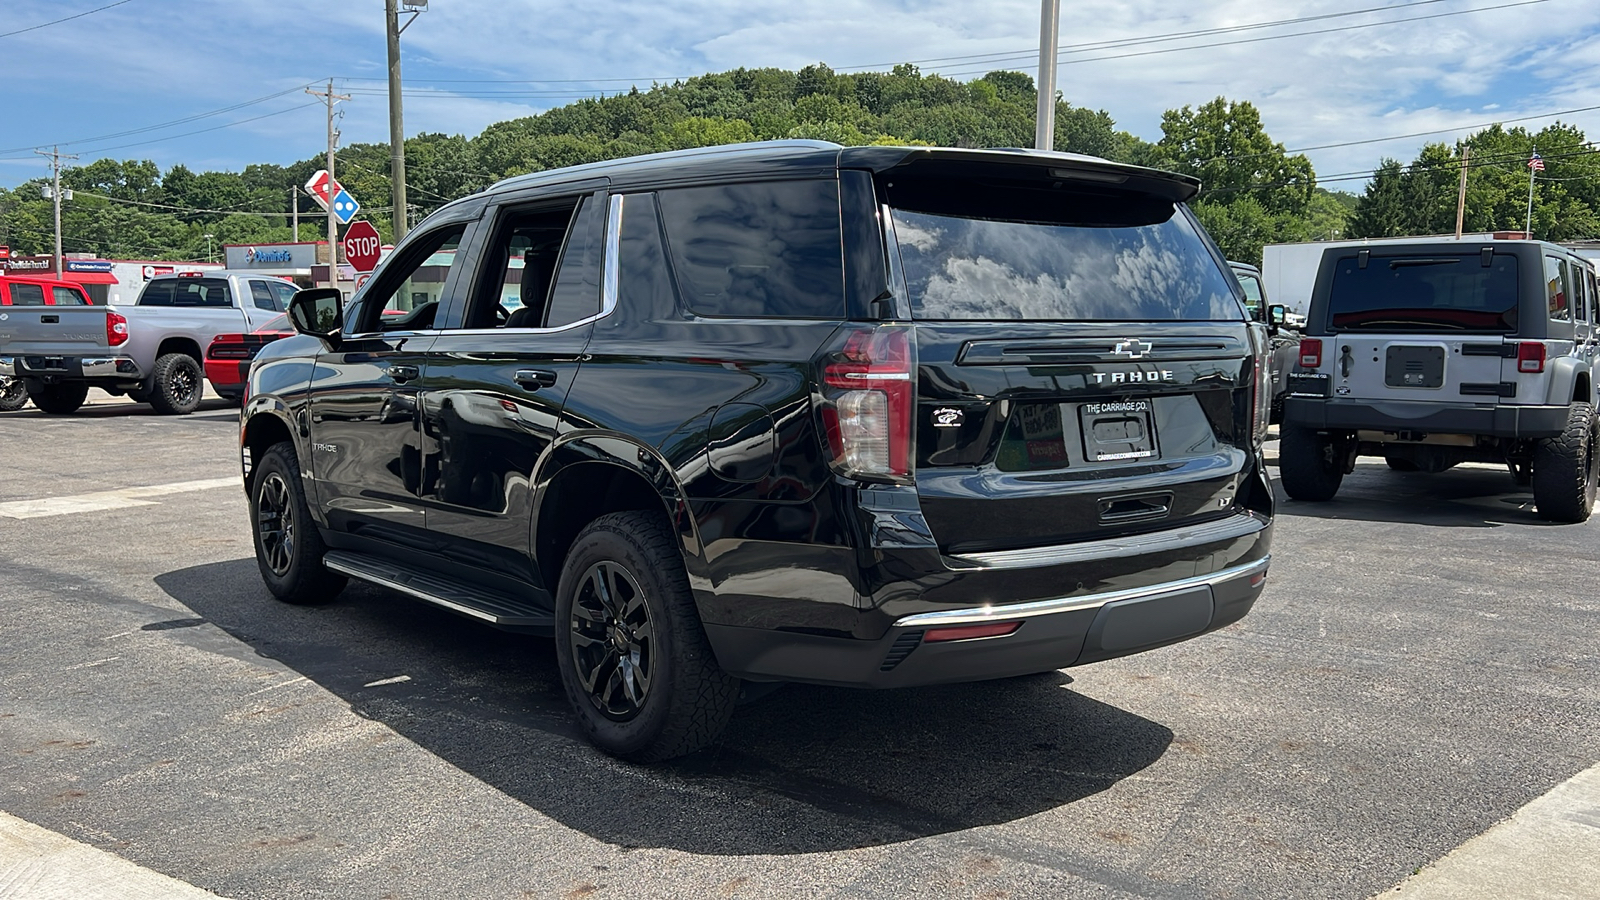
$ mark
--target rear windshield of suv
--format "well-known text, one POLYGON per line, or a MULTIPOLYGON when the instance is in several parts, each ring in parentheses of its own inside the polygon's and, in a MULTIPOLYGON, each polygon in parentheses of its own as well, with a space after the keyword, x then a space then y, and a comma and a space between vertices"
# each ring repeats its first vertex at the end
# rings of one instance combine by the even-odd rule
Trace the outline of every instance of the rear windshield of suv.
POLYGON ((1244 312, 1228 278, 1189 216, 1169 202, 1131 197, 1120 203, 1102 197, 1086 203, 1061 193, 1020 192, 986 202, 980 195, 967 192, 959 209, 929 202, 929 193, 919 191, 920 209, 897 204, 891 189, 892 218, 914 318, 928 320, 1202 320, 1241 320, 1244 312))
POLYGON ((1329 295, 1329 328, 1339 331, 1398 332, 1450 331, 1454 332, 1515 333, 1518 326, 1519 284, 1517 256, 1502 253, 1494 254, 1486 267, 1479 252, 1464 253, 1417 253, 1388 255, 1370 254, 1364 267, 1356 256, 1337 260, 1329 295))
POLYGON ((202 278, 176 277, 153 280, 147 284, 136 305, 143 306, 175 306, 230 307, 228 280, 219 278, 202 278))

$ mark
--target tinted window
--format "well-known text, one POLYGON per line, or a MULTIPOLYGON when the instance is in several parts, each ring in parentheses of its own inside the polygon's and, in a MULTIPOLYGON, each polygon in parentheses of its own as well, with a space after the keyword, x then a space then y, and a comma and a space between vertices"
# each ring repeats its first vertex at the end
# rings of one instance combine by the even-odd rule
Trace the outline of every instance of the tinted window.
POLYGON ((154 280, 149 283, 136 304, 142 306, 177 306, 230 307, 227 279, 209 278, 170 278, 154 280))
MULTIPOLYGON (((918 319, 1075 320, 1239 320, 1243 313, 1228 279, 1190 219, 1169 203, 1128 224, 1005 220, 894 209, 892 216, 913 314, 918 319)), ((973 214, 983 215, 980 204, 973 214)))
POLYGON ((573 220, 561 258, 544 323, 545 327, 557 327, 597 315, 600 308, 601 255, 604 224, 601 204, 594 196, 585 199, 573 220))
POLYGON ((1568 321, 1572 320, 1571 297, 1571 282, 1567 261, 1548 255, 1545 259, 1545 276, 1547 288, 1547 304, 1549 316, 1552 320, 1568 321))
POLYGON ((54 304, 59 306, 88 305, 86 299, 74 289, 55 285, 52 289, 52 297, 54 304))
POLYGON ((663 244, 655 196, 650 193, 625 196, 619 243, 618 302, 624 309, 653 311, 660 314, 673 310, 678 304, 663 244))
POLYGON ((1488 267, 1482 266, 1479 252, 1467 254, 1442 253, 1434 255, 1381 256, 1374 252, 1363 269, 1357 256, 1337 260, 1329 298, 1329 327, 1345 331, 1465 331, 1511 333, 1517 330, 1518 298, 1518 258, 1508 254, 1494 254, 1488 267))
POLYGON ((289 302, 297 290, 296 286, 287 282, 275 281, 266 282, 273 292, 275 297, 275 308, 280 311, 287 310, 289 302))
POLYGON ((41 306, 45 304, 43 286, 34 284, 13 283, 11 287, 11 296, 13 305, 41 306))
POLYGON ((278 307, 273 293, 267 282, 253 280, 249 282, 253 305, 260 309, 274 311, 282 311, 282 307, 278 307))
POLYGON ((837 182, 829 180, 729 185, 661 191, 657 196, 671 257, 686 305, 696 313, 717 316, 756 317, 835 318, 843 314, 843 271, 837 182))
POLYGON ((416 331, 432 329, 444 287, 459 257, 457 252, 465 230, 463 224, 447 227, 411 242, 403 251, 405 256, 385 266, 380 279, 363 299, 357 333, 379 330, 388 331, 416 331))

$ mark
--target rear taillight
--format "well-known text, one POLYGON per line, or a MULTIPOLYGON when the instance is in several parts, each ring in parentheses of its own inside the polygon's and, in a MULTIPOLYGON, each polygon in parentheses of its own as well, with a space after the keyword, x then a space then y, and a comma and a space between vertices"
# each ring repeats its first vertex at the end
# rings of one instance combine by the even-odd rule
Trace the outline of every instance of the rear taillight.
POLYGON ((126 342, 129 337, 127 319, 122 315, 108 310, 105 319, 106 340, 108 347, 116 347, 126 342))
POLYGON ((1300 342, 1299 361, 1300 367, 1312 369, 1320 367, 1322 360, 1322 340, 1313 338, 1305 338, 1300 342))
POLYGON ((1517 361, 1517 372, 1522 373, 1542 373, 1545 367, 1546 353, 1545 345, 1541 342, 1522 342, 1518 344, 1517 361))
POLYGON ((847 476, 872 480, 903 480, 911 475, 911 458, 914 360, 910 329, 906 326, 883 325, 847 332, 841 349, 826 355, 822 361, 823 423, 835 470, 847 476))
POLYGON ((242 334, 222 334, 216 336, 207 351, 207 357, 213 359, 250 359, 255 349, 245 346, 247 336, 242 334))
POLYGON ((1270 369, 1270 345, 1264 341, 1264 348, 1256 352, 1254 361, 1255 367, 1252 395, 1252 432, 1255 443, 1259 445, 1265 441, 1270 422, 1270 415, 1273 396, 1273 388, 1270 369))

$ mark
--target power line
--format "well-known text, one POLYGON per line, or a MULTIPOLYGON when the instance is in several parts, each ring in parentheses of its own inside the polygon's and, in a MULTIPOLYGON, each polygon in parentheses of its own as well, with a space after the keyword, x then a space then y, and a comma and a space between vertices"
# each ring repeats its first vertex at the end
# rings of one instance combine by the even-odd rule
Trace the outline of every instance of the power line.
POLYGON ((0 38, 8 37, 29 32, 73 20, 129 3, 133 0, 116 0, 118 1, 80 13, 32 26, 0 34, 0 38))

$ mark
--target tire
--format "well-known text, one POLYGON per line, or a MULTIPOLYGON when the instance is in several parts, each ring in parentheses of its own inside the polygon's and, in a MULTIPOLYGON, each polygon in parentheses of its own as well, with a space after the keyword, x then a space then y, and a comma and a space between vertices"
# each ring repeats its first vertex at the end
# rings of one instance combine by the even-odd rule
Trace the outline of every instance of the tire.
POLYGON ((1282 428, 1279 449, 1280 479, 1286 493, 1295 500, 1319 502, 1333 499, 1344 477, 1342 462, 1334 459, 1332 440, 1327 436, 1305 428, 1286 425, 1282 428))
POLYGON ((580 531, 563 565, 556 601, 556 650, 563 687, 586 735, 603 752, 632 762, 656 762, 688 754, 711 744, 722 732, 739 697, 739 680, 719 669, 697 613, 678 546, 665 518, 657 512, 629 511, 602 515, 580 531))
POLYGON ((28 398, 43 412, 54 415, 64 415, 73 413, 81 407, 87 398, 88 385, 68 383, 51 385, 28 385, 27 390, 28 398))
POLYGON ((1566 427, 1560 436, 1541 440, 1535 445, 1532 461, 1532 485, 1537 513, 1541 518, 1555 522, 1578 523, 1587 520, 1593 510, 1597 485, 1597 426, 1594 409, 1588 403, 1575 403, 1570 407, 1566 427))
POLYGON ((1389 456, 1384 458, 1390 469, 1399 472, 1416 472, 1420 469, 1415 462, 1398 457, 1389 456))
POLYGON ((291 442, 281 442, 268 449, 254 469, 250 493, 250 505, 253 540, 259 568, 264 582, 277 599, 290 604, 305 605, 325 603, 334 599, 346 584, 348 579, 325 568, 321 562, 326 548, 311 516, 300 477, 296 453, 291 442))
POLYGON ((30 400, 25 385, 21 379, 9 378, 2 378, 0 382, 0 411, 6 412, 19 410, 25 407, 30 400))
POLYGON ((162 355, 156 360, 153 370, 152 384, 147 401, 157 413, 170 415, 185 415, 195 411, 203 395, 203 372, 199 363, 187 354, 174 352, 162 355))

